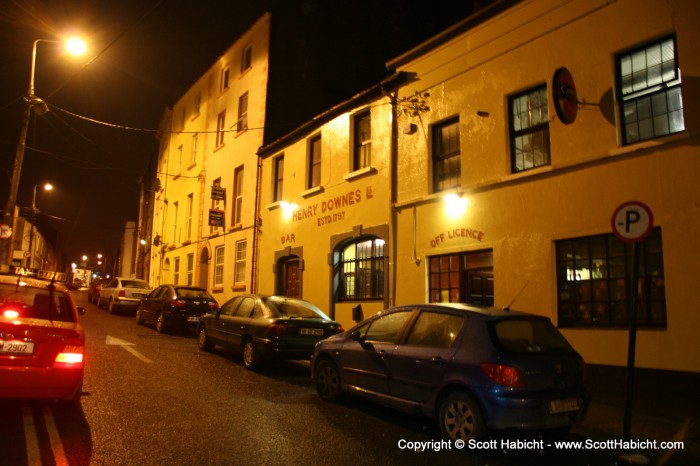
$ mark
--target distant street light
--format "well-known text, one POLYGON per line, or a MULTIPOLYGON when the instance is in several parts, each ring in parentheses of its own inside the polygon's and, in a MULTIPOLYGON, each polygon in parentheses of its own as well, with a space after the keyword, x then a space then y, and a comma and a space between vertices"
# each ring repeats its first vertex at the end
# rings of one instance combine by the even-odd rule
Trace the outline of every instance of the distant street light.
MULTIPOLYGON (((8 224, 10 228, 14 228, 16 221, 16 202, 26 143, 26 138, 32 110, 35 106, 45 110, 45 104, 40 98, 35 95, 34 79, 35 75, 37 46, 39 42, 45 42, 60 43, 59 41, 44 39, 37 39, 33 43, 30 77, 28 92, 25 98, 25 106, 19 140, 16 152, 8 198, 3 211, 3 216, 0 220, 0 224, 8 224)), ((11 265, 12 263, 14 254, 12 237, 6 239, 5 244, 0 245, 0 265, 11 265)), ((80 46, 75 38, 68 41, 68 52, 74 54, 77 52, 84 53, 86 49, 85 45, 80 46)))
MULTIPOLYGON (((34 260, 33 243, 34 231, 36 219, 36 214, 38 213, 38 209, 36 207, 36 203, 37 187, 43 186, 45 191, 51 191, 54 187, 49 183, 45 183, 44 185, 36 185, 33 187, 32 210, 32 220, 30 223, 30 228, 29 245, 28 250, 29 254, 27 258, 27 262, 26 266, 31 268, 34 260)), ((37 268, 43 269, 43 263, 37 268)))

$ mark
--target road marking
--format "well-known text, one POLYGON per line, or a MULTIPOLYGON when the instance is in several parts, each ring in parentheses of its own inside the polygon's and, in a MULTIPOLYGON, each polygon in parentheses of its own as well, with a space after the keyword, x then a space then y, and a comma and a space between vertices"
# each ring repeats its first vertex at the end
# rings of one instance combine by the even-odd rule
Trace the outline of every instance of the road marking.
POLYGON ((52 450, 54 454, 54 458, 57 466, 68 466, 69 463, 66 457, 59 433, 50 409, 48 405, 43 405, 43 411, 46 425, 52 450))
POLYGON ((113 345, 121 347, 142 361, 146 363, 151 363, 154 362, 133 348, 131 347, 136 345, 135 344, 118 338, 107 335, 105 344, 109 345, 113 345))
POLYGON ((22 406, 22 409, 27 457, 27 465, 34 465, 41 464, 41 456, 36 431, 36 427, 33 414, 31 407, 22 406))

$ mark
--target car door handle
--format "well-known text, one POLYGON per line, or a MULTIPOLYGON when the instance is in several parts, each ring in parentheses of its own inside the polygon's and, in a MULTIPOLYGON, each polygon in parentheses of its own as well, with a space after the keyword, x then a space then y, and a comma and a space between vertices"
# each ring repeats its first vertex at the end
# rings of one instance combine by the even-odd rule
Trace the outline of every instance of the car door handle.
POLYGON ((381 359, 385 359, 387 358, 387 354, 385 350, 380 350, 378 353, 378 354, 381 359))
POLYGON ((431 358, 431 360, 432 362, 437 365, 441 365, 445 364, 445 362, 442 357, 438 356, 431 358))

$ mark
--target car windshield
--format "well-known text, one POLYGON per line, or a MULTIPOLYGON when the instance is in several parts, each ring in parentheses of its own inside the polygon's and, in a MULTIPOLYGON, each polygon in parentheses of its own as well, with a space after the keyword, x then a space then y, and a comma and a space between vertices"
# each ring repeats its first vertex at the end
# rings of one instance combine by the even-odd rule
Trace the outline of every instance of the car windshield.
POLYGON ((520 353, 538 353, 567 352, 574 351, 563 335, 547 320, 531 319, 509 319, 507 320, 499 320, 492 322, 495 337, 499 345, 505 350, 520 353))
POLYGON ((0 309, 4 312, 9 310, 13 310, 18 312, 20 318, 30 318, 70 322, 75 322, 75 314, 72 310, 71 304, 68 298, 67 294, 46 289, 12 285, 8 284, 0 284, 0 309))
POLYGON ((140 280, 122 280, 122 286, 125 288, 149 288, 149 286, 147 282, 140 280))
POLYGON ((176 294, 181 298, 200 298, 213 299, 209 293, 206 290, 194 288, 176 288, 176 294))
POLYGON ((263 302, 272 313, 274 317, 306 318, 329 319, 322 311, 310 303, 301 301, 274 297, 276 298, 267 298, 262 300, 263 302))

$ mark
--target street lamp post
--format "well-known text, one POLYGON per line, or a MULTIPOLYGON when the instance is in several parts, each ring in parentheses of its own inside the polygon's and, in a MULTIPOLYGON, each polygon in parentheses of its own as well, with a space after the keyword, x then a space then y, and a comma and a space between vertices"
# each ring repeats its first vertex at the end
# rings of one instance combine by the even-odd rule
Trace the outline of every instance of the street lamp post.
MULTIPOLYGON (((29 86, 27 95, 24 99, 26 104, 23 115, 19 141, 17 146, 8 198, 3 211, 3 217, 0 221, 0 223, 8 224, 10 228, 14 229, 16 221, 16 207, 17 195, 25 150, 27 133, 32 111, 35 106, 41 107, 45 107, 45 103, 35 94, 34 80, 35 76, 37 46, 39 42, 60 42, 55 40, 43 39, 37 39, 33 43, 29 86)), ((13 257, 12 237, 5 239, 5 243, 0 246, 0 265, 12 265, 13 257)), ((80 53, 84 53, 85 48, 76 47, 75 39, 70 39, 68 51, 73 54, 80 53)))
POLYGON ((32 221, 30 224, 30 229, 29 244, 27 262, 26 266, 31 268, 34 260, 33 243, 34 231, 36 219, 36 214, 38 213, 38 209, 36 207, 36 203, 37 187, 43 186, 45 191, 49 191, 53 189, 53 186, 49 183, 45 183, 44 185, 34 185, 33 189, 32 206, 32 221))

